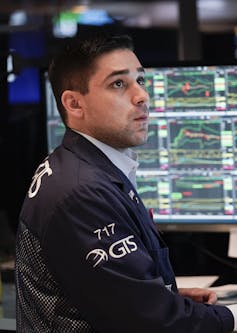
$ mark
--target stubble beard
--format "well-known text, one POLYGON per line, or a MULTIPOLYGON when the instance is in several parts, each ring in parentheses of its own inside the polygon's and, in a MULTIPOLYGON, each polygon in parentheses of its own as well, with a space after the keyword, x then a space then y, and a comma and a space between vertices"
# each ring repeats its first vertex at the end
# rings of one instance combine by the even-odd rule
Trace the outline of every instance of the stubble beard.
POLYGON ((117 149, 125 149, 127 148, 139 146, 144 144, 147 142, 148 132, 147 128, 142 129, 144 132, 142 136, 141 133, 137 134, 137 132, 133 132, 127 128, 125 128, 121 131, 116 133, 110 132, 104 132, 104 128, 100 131, 97 130, 94 137, 98 140, 108 145, 117 149))

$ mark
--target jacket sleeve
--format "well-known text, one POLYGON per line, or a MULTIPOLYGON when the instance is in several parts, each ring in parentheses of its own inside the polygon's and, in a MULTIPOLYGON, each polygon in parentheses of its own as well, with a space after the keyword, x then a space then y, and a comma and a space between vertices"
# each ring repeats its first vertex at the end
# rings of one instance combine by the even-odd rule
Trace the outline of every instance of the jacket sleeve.
POLYGON ((172 333, 176 332, 201 333, 224 333, 233 331, 233 317, 230 310, 222 306, 200 304, 167 289, 159 272, 159 263, 154 262, 151 252, 158 249, 149 249, 144 245, 143 235, 132 209, 130 210, 125 198, 119 192, 105 186, 100 186, 95 189, 85 185, 80 191, 76 190, 62 202, 58 205, 49 221, 42 246, 44 255, 57 281, 62 285, 65 292, 72 302, 98 332, 109 333, 132 333, 172 333))

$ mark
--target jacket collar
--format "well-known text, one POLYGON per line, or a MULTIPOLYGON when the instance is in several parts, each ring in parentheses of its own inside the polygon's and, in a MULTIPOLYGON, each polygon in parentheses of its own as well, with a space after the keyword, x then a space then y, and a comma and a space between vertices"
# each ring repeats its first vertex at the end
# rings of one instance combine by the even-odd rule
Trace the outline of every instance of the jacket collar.
POLYGON ((65 134, 63 138, 62 145, 68 150, 72 152, 79 158, 85 161, 90 164, 97 166, 105 171, 110 179, 114 182, 123 184, 124 183, 123 179, 125 178, 121 176, 122 171, 117 168, 103 152, 92 143, 83 136, 79 134, 68 128, 67 127, 65 134))

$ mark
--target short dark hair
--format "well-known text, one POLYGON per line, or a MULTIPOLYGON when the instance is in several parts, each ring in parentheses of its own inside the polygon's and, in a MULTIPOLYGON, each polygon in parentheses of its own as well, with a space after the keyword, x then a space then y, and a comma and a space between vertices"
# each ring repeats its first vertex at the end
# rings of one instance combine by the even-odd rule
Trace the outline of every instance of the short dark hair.
POLYGON ((111 35, 103 33, 104 34, 96 34, 86 38, 74 40, 66 45, 62 51, 52 61, 49 67, 49 78, 56 101, 59 112, 64 123, 66 124, 66 113, 61 101, 62 92, 68 89, 71 90, 76 90, 83 94, 88 93, 88 83, 95 68, 95 62, 100 55, 119 49, 125 49, 134 50, 133 43, 131 37, 127 35, 111 35))

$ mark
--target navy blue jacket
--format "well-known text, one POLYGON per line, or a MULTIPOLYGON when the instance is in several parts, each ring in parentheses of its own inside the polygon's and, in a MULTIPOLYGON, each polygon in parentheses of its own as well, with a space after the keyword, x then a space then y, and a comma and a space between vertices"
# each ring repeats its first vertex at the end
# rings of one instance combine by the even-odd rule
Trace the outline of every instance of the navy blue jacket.
POLYGON ((135 189, 127 178, 100 150, 82 136, 68 129, 64 137, 62 145, 53 152, 37 169, 21 212, 17 243, 16 270, 18 332, 56 332, 153 333, 185 332, 190 333, 223 333, 233 331, 233 314, 226 307, 201 304, 180 296, 177 291, 174 274, 169 261, 167 248, 161 239, 135 189))

